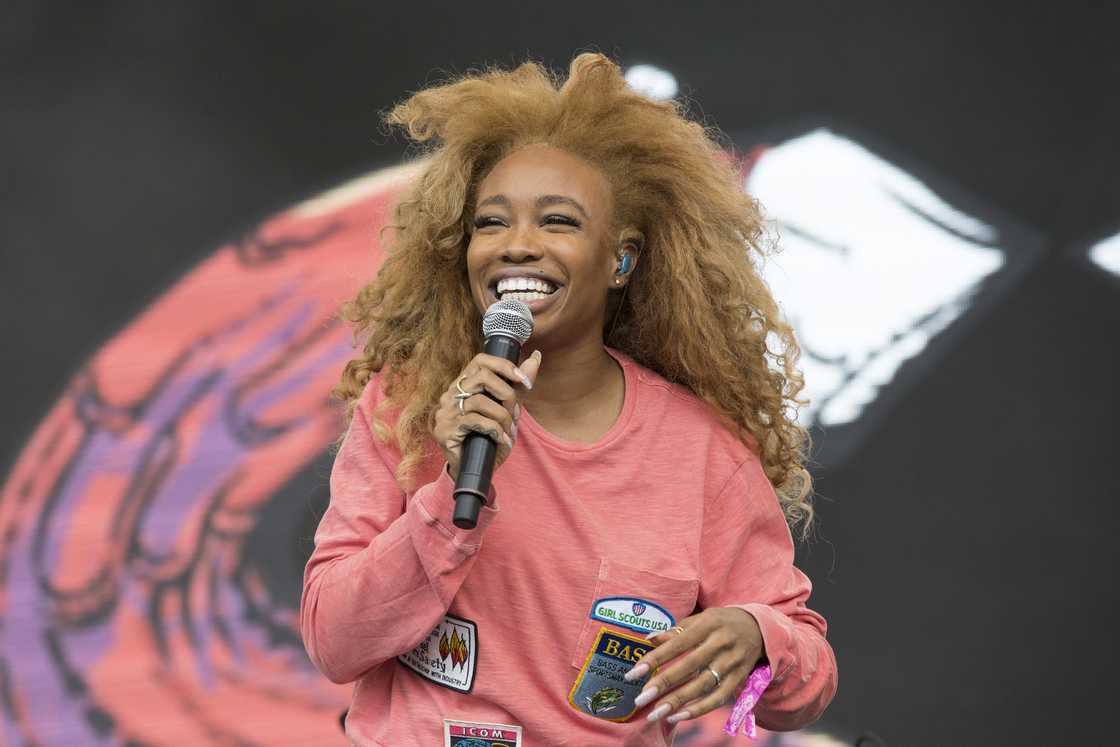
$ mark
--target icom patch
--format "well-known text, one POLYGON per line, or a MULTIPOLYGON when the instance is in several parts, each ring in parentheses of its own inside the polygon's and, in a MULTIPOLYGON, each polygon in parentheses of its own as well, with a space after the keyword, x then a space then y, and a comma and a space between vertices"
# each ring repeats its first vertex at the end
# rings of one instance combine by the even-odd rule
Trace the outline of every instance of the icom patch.
POLYGON ((447 615, 417 647, 397 657, 401 664, 434 683, 466 694, 472 689, 476 668, 478 648, 477 625, 473 622, 447 615))
POLYGON ((498 724, 490 724, 451 720, 444 720, 444 747, 521 747, 522 727, 498 724))
POLYGON ((601 627, 590 651, 569 694, 569 702, 575 709, 597 718, 619 722, 628 720, 636 710, 634 702, 649 676, 629 683, 623 677, 653 646, 646 640, 601 627))

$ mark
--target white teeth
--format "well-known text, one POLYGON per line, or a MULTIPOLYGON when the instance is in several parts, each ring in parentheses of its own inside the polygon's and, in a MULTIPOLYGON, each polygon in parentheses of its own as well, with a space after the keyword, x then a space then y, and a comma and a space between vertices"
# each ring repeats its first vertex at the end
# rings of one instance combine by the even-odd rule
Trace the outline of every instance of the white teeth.
POLYGON ((500 300, 508 300, 513 299, 528 302, 547 298, 549 294, 533 291, 531 292, 507 292, 500 294, 500 300))
POLYGON ((503 278, 498 283, 496 289, 499 294, 514 291, 534 291, 547 294, 553 292, 557 288, 547 281, 539 279, 522 277, 503 278))

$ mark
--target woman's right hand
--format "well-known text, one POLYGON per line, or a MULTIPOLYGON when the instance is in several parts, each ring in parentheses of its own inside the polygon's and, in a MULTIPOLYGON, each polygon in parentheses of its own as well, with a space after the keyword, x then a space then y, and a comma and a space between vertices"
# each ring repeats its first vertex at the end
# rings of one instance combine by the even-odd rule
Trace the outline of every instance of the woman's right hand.
POLYGON ((516 420, 519 415, 518 386, 530 390, 540 368, 541 354, 535 350, 519 367, 505 359, 483 353, 476 355, 449 386, 441 397, 434 419, 433 435, 445 456, 451 478, 457 480, 460 464, 462 443, 469 432, 478 432, 490 437, 498 446, 495 461, 495 469, 502 464, 511 452, 516 436, 516 420), (462 390, 477 393, 463 401, 464 415, 460 413, 455 382, 461 379, 462 390), (483 389, 499 401, 482 394, 483 389))

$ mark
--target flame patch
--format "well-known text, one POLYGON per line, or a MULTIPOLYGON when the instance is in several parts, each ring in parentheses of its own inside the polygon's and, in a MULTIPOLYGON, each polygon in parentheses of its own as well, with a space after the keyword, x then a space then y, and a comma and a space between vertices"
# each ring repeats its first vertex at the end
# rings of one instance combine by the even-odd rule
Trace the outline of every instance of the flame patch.
POLYGON ((472 690, 477 660, 478 639, 476 623, 447 614, 420 644, 410 651, 397 657, 398 663, 436 684, 464 693, 472 690))

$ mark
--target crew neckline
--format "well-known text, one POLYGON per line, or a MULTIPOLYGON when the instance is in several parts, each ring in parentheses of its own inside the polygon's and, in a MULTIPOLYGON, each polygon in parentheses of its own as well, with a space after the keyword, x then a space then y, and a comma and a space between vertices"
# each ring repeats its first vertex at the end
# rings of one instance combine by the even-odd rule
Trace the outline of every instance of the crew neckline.
POLYGON ((606 447, 619 438, 626 429, 634 411, 637 399, 637 389, 633 362, 626 354, 607 346, 603 347, 618 363, 622 369, 624 377, 624 403, 619 415, 609 429, 594 443, 585 443, 563 439, 551 433, 535 420, 526 408, 522 407, 519 422, 519 428, 527 428, 536 437, 550 447, 563 451, 577 453, 586 453, 606 447))

